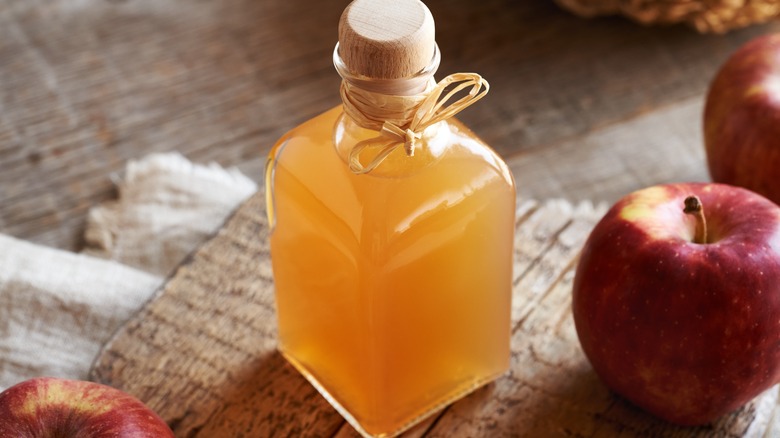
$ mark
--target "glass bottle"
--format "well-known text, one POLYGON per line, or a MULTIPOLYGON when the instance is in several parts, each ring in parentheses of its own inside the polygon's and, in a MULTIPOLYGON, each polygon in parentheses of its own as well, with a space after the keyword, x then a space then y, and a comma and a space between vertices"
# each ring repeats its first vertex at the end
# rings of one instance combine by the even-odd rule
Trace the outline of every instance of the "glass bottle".
MULTIPOLYGON (((515 189, 511 173, 501 158, 454 117, 428 125, 413 141, 413 156, 401 141, 387 140, 375 126, 368 127, 364 116, 355 117, 346 104, 332 109, 287 132, 271 150, 266 171, 267 208, 271 227, 271 254, 275 282, 280 351, 363 436, 394 436, 506 371, 509 365, 512 262, 514 233, 515 189), (357 145, 367 146, 357 155, 357 145)), ((379 115, 385 110, 383 95, 427 95, 439 58, 433 35, 433 21, 429 11, 419 0, 356 0, 348 6, 342 17, 334 62, 343 79, 342 98, 349 99, 349 86, 373 91, 379 115), (387 45, 388 40, 394 48, 380 48, 378 54, 359 47, 387 45)))

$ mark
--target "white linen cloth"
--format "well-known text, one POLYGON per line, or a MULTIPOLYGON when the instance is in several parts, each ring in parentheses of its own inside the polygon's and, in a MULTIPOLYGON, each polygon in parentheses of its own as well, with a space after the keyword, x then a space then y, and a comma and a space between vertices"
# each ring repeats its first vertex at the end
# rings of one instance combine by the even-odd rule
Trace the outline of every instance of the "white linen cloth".
POLYGON ((112 260, 159 275, 166 276, 195 248, 203 242, 223 224, 230 213, 244 200, 257 190, 256 184, 236 169, 224 169, 213 162, 207 166, 193 164, 179 154, 155 154, 138 161, 131 161, 127 166, 124 179, 118 184, 119 200, 106 203, 90 210, 85 237, 87 245, 83 253, 112 260))
POLYGON ((178 154, 156 154, 128 163, 123 181, 119 183, 119 198, 90 210, 86 235, 87 247, 82 255, 32 244, 0 234, 0 391, 25 379, 45 375, 86 380, 91 364, 101 347, 122 324, 139 309, 160 286, 172 269, 222 225, 232 211, 258 188, 256 184, 235 169, 224 169, 214 164, 206 166, 193 164, 178 154))

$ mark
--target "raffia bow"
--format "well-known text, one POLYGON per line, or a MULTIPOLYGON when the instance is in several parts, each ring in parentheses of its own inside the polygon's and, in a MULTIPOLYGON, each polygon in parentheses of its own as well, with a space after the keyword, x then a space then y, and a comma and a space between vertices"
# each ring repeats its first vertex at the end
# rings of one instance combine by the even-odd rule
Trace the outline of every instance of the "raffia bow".
POLYGON ((403 146, 407 156, 413 156, 416 147, 424 132, 429 126, 452 117, 486 95, 489 90, 489 83, 476 73, 455 73, 436 83, 432 80, 425 92, 412 96, 397 96, 370 92, 358 87, 352 86, 346 81, 342 81, 341 92, 345 112, 364 128, 377 130, 381 133, 378 137, 362 141, 353 147, 349 155, 349 165, 352 172, 358 174, 368 173, 374 169, 398 147, 403 146), (377 153, 368 164, 363 165, 360 160, 361 153, 367 149, 378 149, 377 153), (453 101, 454 97, 467 88, 467 94, 453 101))

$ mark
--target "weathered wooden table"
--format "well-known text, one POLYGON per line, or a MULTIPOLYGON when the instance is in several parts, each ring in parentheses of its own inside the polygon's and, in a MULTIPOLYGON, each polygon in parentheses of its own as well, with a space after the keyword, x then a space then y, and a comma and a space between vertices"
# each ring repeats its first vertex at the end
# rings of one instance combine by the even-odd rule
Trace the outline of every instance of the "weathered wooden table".
MULTIPOLYGON (((258 193, 242 205, 222 230, 183 264, 149 303, 113 336, 93 363, 91 378, 131 393, 147 403, 171 425, 177 437, 305 437, 360 438, 357 433, 276 350, 276 326, 267 224, 262 193, 258 193)), ((654 418, 611 393, 597 378, 579 347, 570 307, 572 282, 578 254, 592 226, 604 212, 604 208, 587 203, 521 201, 517 212, 512 305, 511 369, 492 383, 453 404, 404 434, 403 438, 498 437, 601 437, 758 438, 771 429, 770 418, 777 403, 777 386, 750 402, 739 410, 703 427, 677 427, 654 418)))
MULTIPOLYGON (((660 182, 707 179, 701 136, 701 114, 705 89, 720 63, 743 42, 757 35, 780 30, 779 24, 758 26, 721 36, 700 35, 684 27, 644 28, 620 18, 583 20, 561 11, 548 0, 429 0, 443 57, 440 74, 475 70, 491 81, 491 95, 459 116, 508 160, 517 180, 521 201, 515 299, 514 372, 410 433, 419 436, 543 436, 544 432, 562 436, 705 435, 720 431, 731 437, 757 430, 763 406, 777 397, 772 393, 709 429, 675 430, 653 422, 607 393, 583 361, 567 315, 567 294, 578 247, 603 209, 590 202, 611 201, 632 190, 660 182), (550 198, 565 198, 571 203, 545 202, 550 198)), ((337 20, 347 1, 177 0, 9 0, 0 4, 0 232, 64 249, 79 250, 87 209, 115 195, 112 180, 129 160, 154 151, 179 151, 192 160, 235 165, 260 182, 266 152, 285 130, 338 103, 338 78, 331 64, 337 20)), ((353 432, 273 350, 274 338, 267 266, 262 263, 263 241, 253 238, 264 229, 258 198, 253 198, 213 240, 177 271, 155 300, 120 332, 96 362, 93 377, 130 390, 161 411, 180 436, 348 436, 353 432), (246 270, 219 283, 214 268, 228 264, 246 270)))

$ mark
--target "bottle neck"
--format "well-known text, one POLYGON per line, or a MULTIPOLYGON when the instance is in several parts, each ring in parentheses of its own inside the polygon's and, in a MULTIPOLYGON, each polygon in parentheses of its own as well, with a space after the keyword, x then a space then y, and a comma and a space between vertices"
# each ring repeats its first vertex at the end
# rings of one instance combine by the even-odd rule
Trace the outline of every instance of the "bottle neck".
POLYGON ((337 43, 334 53, 334 66, 343 79, 340 90, 345 116, 355 124, 374 133, 371 145, 366 141, 356 144, 351 152, 350 167, 355 173, 366 173, 372 171, 397 145, 402 145, 407 156, 412 157, 418 140, 426 127, 418 127, 419 110, 424 100, 429 97, 430 90, 437 85, 432 77, 438 67, 440 57, 436 46, 431 62, 426 68, 411 76, 400 78, 375 78, 358 75, 349 70, 339 54, 339 47, 337 43), (358 157, 366 147, 374 150, 362 156, 374 156, 373 160, 367 162, 358 157))
POLYGON ((376 138, 356 144, 350 153, 349 166, 354 173, 359 174, 371 172, 395 150, 401 146, 407 157, 413 157, 417 146, 427 128, 451 117, 483 97, 489 91, 489 84, 476 73, 456 73, 448 76, 438 83, 434 82, 433 75, 438 67, 440 59, 438 47, 434 47, 433 59, 425 69, 409 77, 391 79, 362 77, 349 71, 340 56, 338 43, 334 52, 334 65, 343 79, 340 90, 345 114, 363 128, 377 132, 376 138), (366 149, 371 150, 372 159, 367 162, 360 157, 366 149), (466 93, 460 98, 454 97, 466 93))
MULTIPOLYGON (((379 132, 387 122, 400 127, 408 127, 421 103, 435 85, 434 74, 438 68, 440 60, 438 47, 434 46, 434 54, 428 66, 412 76, 392 79, 367 77, 350 72, 339 53, 338 43, 333 54, 334 67, 342 78, 341 93, 344 110, 336 125, 334 143, 338 153, 348 166, 353 157, 352 152, 360 145, 371 145, 358 157, 363 163, 369 165, 382 153, 383 145, 388 144, 388 139, 379 132)), ((402 146, 377 161, 385 164, 370 167, 370 174, 375 177, 393 178, 408 175, 429 165, 438 159, 444 151, 441 147, 427 148, 429 141, 438 138, 433 144, 437 145, 446 143, 438 129, 432 129, 423 134, 415 157, 409 157, 402 146)))

